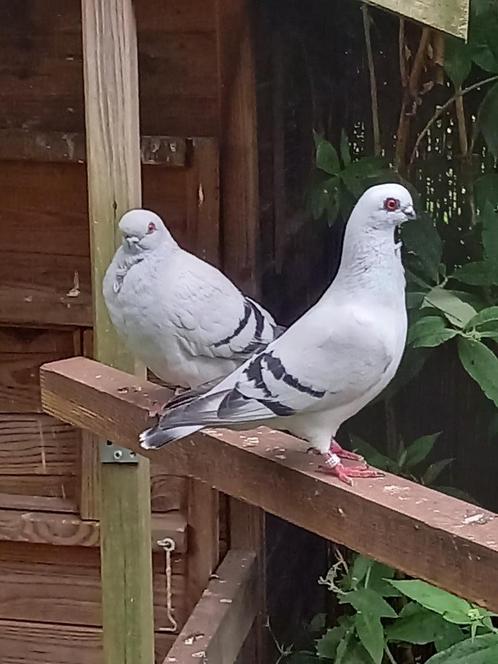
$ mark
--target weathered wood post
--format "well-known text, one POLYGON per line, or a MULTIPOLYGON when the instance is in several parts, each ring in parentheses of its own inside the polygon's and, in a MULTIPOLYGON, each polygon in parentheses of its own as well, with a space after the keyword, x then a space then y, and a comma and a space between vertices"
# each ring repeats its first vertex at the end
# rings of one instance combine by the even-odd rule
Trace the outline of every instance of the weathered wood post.
MULTIPOLYGON (((82 20, 89 210, 93 282, 95 358, 107 364, 132 372, 134 363, 119 341, 107 315, 101 292, 102 277, 115 249, 117 240, 117 222, 124 211, 141 205, 141 178, 137 39, 132 0, 82 0, 82 20)), ((101 484, 101 552, 104 660, 106 664, 151 664, 154 660, 149 461, 136 455, 129 463, 121 463, 128 456, 118 449, 116 455, 103 441, 102 445, 101 484)), ((97 476, 98 458, 95 454, 94 468, 89 464, 86 469, 97 476)), ((117 446, 121 441, 110 441, 117 446)))

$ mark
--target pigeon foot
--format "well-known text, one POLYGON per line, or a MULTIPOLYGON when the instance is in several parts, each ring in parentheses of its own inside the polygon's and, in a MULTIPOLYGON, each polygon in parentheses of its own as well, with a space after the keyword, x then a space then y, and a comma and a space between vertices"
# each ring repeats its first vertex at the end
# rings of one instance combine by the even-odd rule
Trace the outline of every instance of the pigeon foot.
POLYGON ((341 461, 339 456, 331 452, 329 452, 323 455, 325 465, 320 467, 320 470, 325 473, 336 477, 341 481, 350 486, 354 485, 353 484, 352 478, 377 478, 382 477, 385 475, 377 470, 366 468, 363 466, 344 466, 341 461))
POLYGON ((353 452, 346 450, 340 446, 335 439, 332 439, 330 449, 330 453, 335 454, 340 458, 355 461, 361 464, 366 468, 368 465, 365 460, 363 456, 353 452))

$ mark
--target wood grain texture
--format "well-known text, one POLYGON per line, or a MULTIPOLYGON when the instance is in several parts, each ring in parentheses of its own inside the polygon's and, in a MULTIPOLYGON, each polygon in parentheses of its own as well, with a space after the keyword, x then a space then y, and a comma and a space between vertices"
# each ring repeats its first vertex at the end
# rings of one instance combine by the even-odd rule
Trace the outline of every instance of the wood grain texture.
MULTIPOLYGON (((78 2, 56 0, 49 6, 39 0, 13 4, 3 0, 0 4, 0 18, 3 28, 0 38, 1 60, 10 64, 0 70, 0 128, 15 128, 44 132, 84 133, 84 125, 81 34, 81 15, 78 2)), ((141 0, 138 11, 141 89, 141 114, 144 133, 150 135, 169 133, 177 136, 215 135, 217 128, 216 49, 212 1, 192 0, 174 0, 166 4, 157 0, 141 0)))
POLYGON ((366 0, 370 3, 405 16, 411 19, 425 24, 438 30, 452 34, 463 39, 467 39, 469 16, 469 0, 440 0, 436 3, 431 0, 417 0, 415 3, 410 0, 366 0))
MULTIPOLYGON (((83 163, 86 159, 85 135, 81 133, 67 132, 50 132, 32 131, 24 129, 0 129, 0 160, 19 160, 64 163, 83 163)), ((142 136, 140 143, 141 159, 143 164, 158 164, 173 167, 180 167, 185 165, 186 144, 184 139, 166 136, 142 136)))
MULTIPOLYGON (((77 515, 70 513, 65 504, 64 512, 58 513, 53 510, 38 511, 21 509, 14 506, 15 502, 6 500, 7 508, 0 509, 0 541, 11 542, 22 542, 54 545, 59 546, 76 546, 95 547, 99 545, 101 529, 98 521, 83 520, 77 515)), ((177 511, 172 511, 167 514, 158 514, 153 516, 151 525, 145 539, 153 548, 157 552, 161 552, 162 548, 158 546, 157 541, 166 538, 172 538, 175 542, 175 552, 180 553, 185 553, 187 549, 187 526, 185 517, 177 511)), ((44 500, 40 499, 40 506, 44 507, 44 500)))
MULTIPOLYGON (((173 473, 187 475, 206 482, 217 489, 331 540, 466 598, 492 610, 498 610, 498 517, 491 512, 390 474, 380 479, 359 481, 352 488, 318 472, 316 461, 305 454, 302 442, 285 434, 262 428, 246 435, 212 430, 151 453, 152 458, 173 473), (247 446, 247 436, 258 439, 258 445, 247 446)), ((138 449, 138 433, 151 424, 150 410, 152 400, 161 398, 161 388, 82 358, 75 358, 55 363, 42 369, 43 403, 47 412, 77 426, 93 430, 101 435, 113 434, 131 449, 138 449)))
POLYGON ((185 664, 189 662, 216 662, 216 664, 233 664, 244 642, 253 622, 257 610, 256 573, 255 555, 252 551, 229 551, 192 613, 163 664, 174 662, 185 664))
POLYGON ((221 192, 221 206, 223 242, 223 268, 244 292, 256 297, 258 289, 257 276, 258 194, 257 133, 256 116, 256 89, 250 6, 249 0, 216 0, 216 8, 218 43, 218 66, 220 110, 221 192))
POLYGON ((0 493, 13 497, 17 496, 32 500, 31 509, 36 509, 36 500, 39 498, 54 498, 71 502, 75 507, 76 512, 78 488, 79 483, 74 475, 4 475, 0 474, 0 493))
MULTIPOLYGON (((70 550, 55 546, 15 545, 0 542, 0 619, 20 620, 34 622, 61 623, 96 627, 101 626, 100 554, 97 548, 74 547, 70 550)), ((163 554, 155 553, 153 559, 155 625, 157 630, 168 623, 166 612, 166 583, 163 554)), ((180 623, 185 620, 185 577, 183 573, 184 566, 179 556, 175 556, 172 563, 172 598, 176 616, 180 623)))
POLYGON ((60 422, 43 414, 17 413, 17 414, 0 414, 0 475, 76 475, 78 468, 78 457, 80 441, 80 432, 74 428, 60 422))
MULTIPOLYGON (((0 651, 3 664, 74 664, 76 652, 78 664, 102 664, 102 629, 94 628, 4 620, 0 620, 0 651)), ((162 664, 165 656, 174 640, 174 636, 167 634, 156 634, 155 655, 149 662, 153 661, 157 664, 162 664)))
POLYGON ((189 547, 187 561, 187 604, 190 612, 194 607, 207 585, 213 571, 219 563, 219 509, 218 492, 212 489, 207 485, 191 479, 188 485, 188 510, 187 515, 189 531, 189 547))
MULTIPOLYGON (((68 357, 78 353, 78 341, 73 331, 35 330, 0 327, 0 413, 28 413, 41 412, 39 381, 39 368, 41 364, 56 358, 68 357)), ((42 424, 48 421, 41 419, 42 424)), ((35 421, 34 427, 39 427, 35 421)), ((12 436, 12 430, 8 435, 12 436)))
MULTIPOLYGON (((130 371, 137 370, 134 360, 121 343, 107 313, 101 289, 102 279, 118 244, 117 225, 123 212, 142 205, 137 34, 133 0, 82 0, 82 19, 87 169, 93 293, 94 335, 93 343, 95 357, 109 364, 130 371)), ((135 464, 101 464, 100 482, 103 637, 104 661, 108 664, 130 661, 136 664, 150 664, 154 655, 154 629, 151 551, 151 510, 149 461, 140 456, 135 464)), ((120 444, 118 437, 111 441, 120 444)))

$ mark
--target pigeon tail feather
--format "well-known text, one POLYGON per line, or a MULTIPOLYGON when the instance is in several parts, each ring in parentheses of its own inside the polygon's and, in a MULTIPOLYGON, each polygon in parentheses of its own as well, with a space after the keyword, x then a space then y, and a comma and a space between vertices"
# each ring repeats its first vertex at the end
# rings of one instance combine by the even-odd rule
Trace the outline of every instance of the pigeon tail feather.
POLYGON ((182 427, 164 428, 159 424, 155 425, 155 426, 145 430, 139 435, 139 441, 142 448, 150 450, 153 449, 158 449, 168 444, 184 438, 195 433, 203 427, 198 426, 194 427, 182 427))

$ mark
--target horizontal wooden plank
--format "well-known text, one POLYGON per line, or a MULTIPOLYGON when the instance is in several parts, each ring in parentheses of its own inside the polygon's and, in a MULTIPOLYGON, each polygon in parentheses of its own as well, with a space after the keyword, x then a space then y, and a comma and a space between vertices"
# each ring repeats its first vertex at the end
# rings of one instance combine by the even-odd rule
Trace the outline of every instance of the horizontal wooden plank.
MULTIPOLYGON (((262 428, 248 434, 211 430, 148 454, 153 463, 163 464, 170 473, 188 475, 201 480, 227 494, 243 500, 322 536, 464 597, 494 611, 498 610, 498 516, 473 505, 390 474, 378 479, 358 481, 350 487, 318 472, 316 459, 305 454, 303 442, 282 433, 262 428)), ((75 358, 42 367, 42 400, 46 412, 76 426, 81 426, 143 453, 137 445, 138 433, 151 423, 150 410, 165 397, 164 389, 87 359, 75 358)))
MULTIPOLYGON (((14 509, 0 509, 0 541, 15 542, 21 542, 67 546, 95 547, 99 545, 99 523, 95 521, 83 520, 78 516, 66 513, 18 510, 14 509)), ((157 541, 167 538, 172 538, 175 542, 175 551, 182 554, 186 551, 187 543, 186 533, 187 529, 185 517, 179 511, 173 511, 166 514, 154 514, 152 518, 152 542, 154 551, 162 551, 157 541)))
MULTIPOLYGON (((72 331, 64 331, 0 327, 0 413, 26 413, 41 412, 39 380, 39 366, 51 358, 57 358, 68 357, 79 352, 77 335, 72 331)), ((0 307, 2 306, 1 287, 0 288, 0 307)))
MULTIPOLYGON (((0 651, 2 664, 76 664, 102 664, 102 650, 101 645, 102 633, 101 629, 53 624, 34 623, 6 620, 0 620, 0 651)), ((174 640, 174 636, 169 634, 156 633, 155 656, 156 664, 161 663, 174 640)))
POLYGON ((11 254, 1 250, 0 255, 0 323, 5 324, 71 325, 86 326, 92 325, 91 292, 89 262, 87 258, 76 256, 51 256, 30 252, 11 254))
MULTIPOLYGON (((21 160, 51 162, 76 162, 83 163, 86 159, 86 139, 83 133, 60 132, 54 131, 50 132, 10 128, 0 130, 0 160, 21 160)), ((141 141, 141 155, 143 164, 153 164, 178 167, 185 167, 186 153, 186 139, 166 136, 142 136, 141 141)))
POLYGON ((60 497, 55 497, 39 495, 25 495, 0 492, 0 509, 9 510, 50 512, 55 512, 73 514, 78 512, 78 506, 74 500, 67 499, 60 497))
POLYGON ((432 0, 418 0, 415 3, 410 0, 366 0, 370 3, 405 16, 410 19, 423 23, 439 31, 447 32, 461 38, 466 39, 468 31, 469 13, 470 0, 439 0, 437 3, 432 0))
POLYGON ((203 662, 216 662, 216 664, 233 664, 243 644, 258 611, 256 584, 256 557, 254 552, 238 550, 231 550, 220 565, 167 656, 163 664, 197 662, 201 657, 203 662))
POLYGON ((151 468, 151 489, 152 511, 159 513, 164 513, 173 510, 185 510, 187 495, 188 482, 187 478, 168 475, 165 474, 160 467, 155 466, 151 468))
MULTIPOLYGON (((70 549, 53 546, 0 544, 0 619, 22 620, 32 622, 64 623, 74 625, 101 626, 100 551, 96 548, 74 547, 70 549)), ((166 583, 164 554, 155 553, 153 557, 155 620, 156 629, 169 625, 166 607, 166 583)), ((172 601, 177 621, 181 624, 185 618, 185 580, 181 556, 174 556, 172 563, 172 601)))
MULTIPOLYGON (((66 476, 62 475, 4 475, 0 474, 0 493, 9 495, 14 498, 17 496, 22 499, 25 497, 33 503, 28 509, 37 509, 36 504, 37 499, 46 497, 59 499, 70 502, 76 506, 78 496, 79 482, 77 478, 73 475, 66 476)), ((0 503, 0 507, 5 507, 7 506, 0 503)))
POLYGON ((78 459, 81 434, 78 430, 44 414, 17 413, 15 414, 0 414, 0 475, 75 475, 78 470, 78 459))

